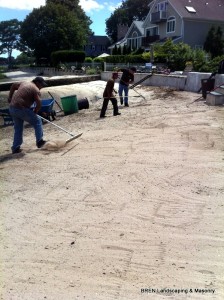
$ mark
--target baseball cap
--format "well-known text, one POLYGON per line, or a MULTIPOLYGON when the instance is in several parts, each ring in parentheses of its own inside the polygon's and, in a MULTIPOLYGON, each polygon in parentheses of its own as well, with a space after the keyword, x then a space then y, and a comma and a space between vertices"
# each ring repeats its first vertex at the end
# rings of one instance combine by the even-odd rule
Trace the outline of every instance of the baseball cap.
POLYGON ((44 87, 48 86, 43 77, 39 76, 36 77, 36 78, 32 80, 35 84, 35 82, 39 83, 44 87))
POLYGON ((113 72, 112 74, 112 78, 115 79, 119 78, 118 77, 118 73, 117 72, 113 72))

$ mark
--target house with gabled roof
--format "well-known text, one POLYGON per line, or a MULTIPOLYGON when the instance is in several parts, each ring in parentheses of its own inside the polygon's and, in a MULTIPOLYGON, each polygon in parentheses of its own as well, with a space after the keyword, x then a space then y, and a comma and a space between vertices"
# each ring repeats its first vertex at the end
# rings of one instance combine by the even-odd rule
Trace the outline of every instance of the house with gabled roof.
POLYGON ((220 26, 224 33, 224 0, 155 0, 151 3, 149 12, 143 24, 145 38, 142 41, 142 46, 147 49, 153 42, 162 42, 169 38, 170 38, 175 42, 182 42, 187 44, 194 48, 203 48, 208 32, 212 26, 216 27, 220 26))
POLYGON ((141 47, 142 43, 142 39, 144 36, 144 34, 143 21, 133 21, 127 32, 125 37, 127 41, 127 43, 126 41, 127 47, 131 47, 131 49, 137 49, 141 47))
POLYGON ((134 21, 128 31, 125 37, 128 46, 130 45, 132 49, 136 49, 136 47, 143 47, 146 51, 150 49, 151 45, 158 42, 163 43, 169 38, 173 40, 174 43, 182 42, 187 44, 193 48, 203 48, 207 35, 212 26, 216 27, 220 26, 224 33, 224 0, 155 0, 149 3, 149 12, 144 22, 134 21))
POLYGON ((84 47, 84 49, 86 56, 95 57, 96 57, 104 53, 108 53, 109 55, 109 51, 108 48, 111 43, 109 38, 107 36, 91 35, 90 35, 86 44, 84 47))
POLYGON ((142 39, 144 36, 144 30, 142 26, 143 25, 143 21, 133 21, 131 25, 128 29, 127 32, 123 38, 112 45, 109 48, 111 51, 112 54, 112 51, 115 46, 119 48, 119 47, 122 48, 125 46, 129 47, 132 49, 136 49, 140 48, 142 43, 142 39))

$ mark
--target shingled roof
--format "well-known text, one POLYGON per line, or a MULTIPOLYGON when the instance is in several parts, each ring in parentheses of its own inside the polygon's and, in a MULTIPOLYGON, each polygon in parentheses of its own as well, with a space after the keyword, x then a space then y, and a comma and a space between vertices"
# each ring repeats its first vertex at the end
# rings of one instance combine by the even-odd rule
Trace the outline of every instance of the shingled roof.
POLYGON ((169 0, 169 2, 181 17, 190 19, 199 20, 204 20, 219 21, 224 22, 224 0, 169 0), (185 7, 189 7, 194 9, 188 9, 185 7))
POLYGON ((89 36, 88 40, 88 44, 99 45, 103 45, 108 46, 110 43, 110 39, 106 36, 93 35, 89 36))

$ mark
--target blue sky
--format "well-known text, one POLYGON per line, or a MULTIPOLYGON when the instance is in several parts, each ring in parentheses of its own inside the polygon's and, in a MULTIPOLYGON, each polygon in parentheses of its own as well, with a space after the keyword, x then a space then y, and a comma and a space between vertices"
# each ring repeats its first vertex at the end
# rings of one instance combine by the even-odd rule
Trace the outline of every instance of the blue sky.
MULTIPOLYGON (((110 0, 106 1, 102 0, 80 0, 79 3, 87 15, 91 18, 92 22, 91 28, 93 32, 97 35, 105 35, 105 20, 110 17, 115 8, 121 5, 122 0, 110 0)), ((0 21, 7 21, 11 19, 17 19, 22 22, 28 14, 35 8, 45 5, 45 0, 0 0, 0 21)), ((16 57, 16 52, 12 54, 16 57)))

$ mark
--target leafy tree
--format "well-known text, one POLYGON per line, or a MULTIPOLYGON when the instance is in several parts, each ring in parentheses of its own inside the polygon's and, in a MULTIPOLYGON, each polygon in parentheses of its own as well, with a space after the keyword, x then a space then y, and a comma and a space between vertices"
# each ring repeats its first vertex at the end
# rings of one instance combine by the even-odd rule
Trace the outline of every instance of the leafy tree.
POLYGON ((75 15, 73 11, 68 10, 68 8, 63 5, 50 3, 45 6, 33 10, 26 18, 22 24, 21 29, 21 37, 23 41, 30 49, 34 51, 34 54, 37 59, 37 63, 41 58, 45 58, 50 61, 51 52, 59 50, 81 50, 85 43, 89 32, 87 29, 89 25, 83 26, 83 22, 78 19, 75 15))
POLYGON ((127 54, 130 54, 131 52, 131 46, 129 45, 127 49, 127 54))
POLYGON ((212 26, 209 31, 205 42, 204 45, 204 50, 211 54, 212 59, 213 58, 224 54, 224 46, 223 33, 221 28, 219 25, 216 29, 214 28, 216 27, 212 26))
POLYGON ((142 54, 144 51, 144 49, 140 47, 141 48, 139 48, 132 53, 134 55, 142 54))
POLYGON ((7 53, 9 66, 11 65, 12 59, 12 51, 15 49, 19 49, 20 39, 20 32, 21 22, 20 22, 16 19, 12 19, 12 20, 0 22, 0 54, 4 54, 7 53))
POLYGON ((120 9, 115 9, 115 10, 111 16, 111 17, 106 20, 106 32, 109 37, 110 37, 113 42, 115 42, 117 41, 118 31, 118 24, 127 24, 128 22, 127 16, 125 16, 125 11, 123 11, 120 9))
POLYGON ((117 45, 116 44, 112 51, 112 55, 117 55, 118 53, 117 45))
POLYGON ((134 20, 138 20, 140 21, 144 20, 147 15, 149 11, 149 7, 148 6, 151 1, 147 0, 141 0, 141 2, 134 0, 124 0, 119 8, 116 9, 106 21, 106 31, 107 35, 111 38, 113 42, 117 42, 118 30, 117 25, 120 24, 125 24, 129 26, 131 25, 134 20))
POLYGON ((74 14, 74 15, 79 21, 81 27, 82 25, 83 30, 89 32, 90 35, 92 32, 89 27, 92 23, 91 19, 87 16, 82 8, 79 4, 80 1, 78 0, 46 0, 46 5, 51 4, 59 4, 65 7, 74 14))
POLYGON ((212 72, 217 72, 219 63, 220 63, 220 61, 224 59, 224 55, 220 56, 218 56, 211 60, 210 60, 204 64, 200 67, 199 72, 209 72, 214 73, 212 72))
POLYGON ((123 48, 123 55, 129 54, 128 53, 126 43, 123 48))
POLYGON ((121 47, 119 46, 117 50, 117 55, 121 55, 122 54, 121 51, 121 47))
POLYGON ((200 49, 195 49, 197 50, 193 50, 193 70, 196 71, 200 71, 200 70, 203 66, 204 65, 206 64, 206 53, 205 51, 200 49))
POLYGON ((174 70, 184 70, 186 66, 186 62, 191 61, 192 61, 193 57, 193 52, 190 46, 186 44, 182 43, 179 43, 175 45, 175 49, 172 62, 171 63, 169 67, 174 70))
POLYGON ((30 54, 29 56, 29 53, 27 53, 23 52, 19 54, 16 59, 16 63, 19 64, 32 64, 34 61, 34 56, 33 58, 30 54))
POLYGON ((134 20, 143 21, 147 15, 149 11, 149 3, 153 1, 151 0, 141 0, 141 2, 134 0, 127 0, 122 2, 121 9, 126 11, 126 12, 128 19, 129 20, 133 20, 129 22, 133 23, 131 22, 134 20))
POLYGON ((187 60, 188 61, 192 61, 194 56, 193 52, 190 46, 186 44, 182 43, 174 44, 172 40, 168 39, 164 44, 155 44, 154 47, 154 51, 155 61, 161 63, 166 63, 168 67, 172 70, 184 70, 186 65, 187 60))
POLYGON ((154 58, 155 62, 163 63, 167 63, 172 61, 175 54, 175 46, 172 41, 171 39, 167 39, 167 41, 163 44, 154 44, 154 58))

